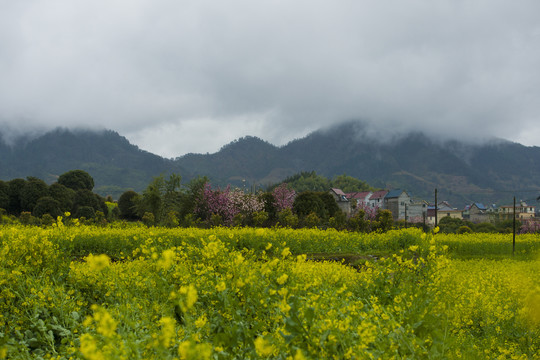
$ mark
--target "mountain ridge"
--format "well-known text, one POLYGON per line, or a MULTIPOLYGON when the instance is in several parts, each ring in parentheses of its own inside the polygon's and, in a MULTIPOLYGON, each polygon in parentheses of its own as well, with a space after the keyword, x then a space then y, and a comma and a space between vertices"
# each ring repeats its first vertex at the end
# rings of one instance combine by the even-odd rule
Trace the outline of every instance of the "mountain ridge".
POLYGON ((255 136, 247 136, 226 144, 217 152, 210 154, 187 154, 170 160, 140 149, 118 133, 110 130, 101 131, 56 129, 39 137, 10 145, 0 142, 0 179, 5 180, 18 177, 35 176, 52 183, 62 172, 74 169, 81 169, 89 172, 95 179, 97 192, 116 196, 128 189, 142 191, 155 175, 179 173, 185 182, 197 176, 208 176, 214 184, 223 186, 229 183, 238 186, 264 186, 279 182, 288 176, 304 171, 314 171, 329 178, 344 174, 358 178, 377 188, 403 188, 419 198, 432 200, 434 188, 439 188, 439 199, 448 200, 458 206, 475 201, 488 203, 497 202, 508 202, 513 195, 523 198, 534 198, 529 192, 533 190, 540 194, 540 147, 530 147, 500 139, 482 143, 468 143, 457 140, 439 141, 417 131, 382 140, 365 132, 361 124, 351 122, 315 131, 302 138, 293 140, 282 146, 276 146, 255 136))

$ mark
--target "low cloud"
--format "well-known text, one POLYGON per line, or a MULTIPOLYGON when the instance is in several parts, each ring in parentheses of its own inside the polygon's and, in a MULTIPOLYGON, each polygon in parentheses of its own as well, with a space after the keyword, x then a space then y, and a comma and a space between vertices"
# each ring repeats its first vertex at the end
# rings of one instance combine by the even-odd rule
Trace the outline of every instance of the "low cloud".
POLYGON ((110 128, 126 136, 144 149, 169 157, 179 156, 188 152, 214 152, 230 140, 247 135, 254 135, 280 145, 321 127, 351 119, 362 119, 379 131, 419 131, 459 138, 501 137, 531 145, 540 145, 539 99, 540 27, 537 20, 540 3, 530 0, 516 4, 501 0, 428 2, 417 0, 384 2, 343 0, 286 2, 234 0, 223 4, 207 0, 195 2, 162 0, 57 2, 54 7, 46 0, 4 3, 0 22, 0 123, 13 134, 57 127, 110 128))

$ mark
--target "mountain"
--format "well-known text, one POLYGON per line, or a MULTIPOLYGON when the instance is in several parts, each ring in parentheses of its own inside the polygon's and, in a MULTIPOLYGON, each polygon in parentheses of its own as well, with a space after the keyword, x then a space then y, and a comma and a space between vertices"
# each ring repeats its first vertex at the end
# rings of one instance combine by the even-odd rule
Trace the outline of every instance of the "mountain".
POLYGON ((127 189, 134 189, 139 191, 145 188, 154 176, 172 172, 183 173, 184 171, 178 164, 172 161, 139 149, 117 133, 112 131, 100 131, 56 129, 36 138, 21 138, 9 145, 4 142, 0 141, 0 179, 7 180, 19 177, 35 176, 44 180, 49 183, 54 182, 64 172, 75 169, 85 170, 93 176, 96 185, 94 190, 103 195, 112 195, 117 197, 127 189))
POLYGON ((180 166, 195 173, 205 174, 224 183, 233 183, 243 178, 250 183, 267 184, 276 182, 300 171, 315 171, 319 174, 330 178, 343 173, 363 180, 373 186, 386 189, 401 188, 420 198, 433 202, 434 190, 438 188, 439 200, 448 200, 455 206, 461 207, 472 202, 497 203, 510 203, 513 196, 534 202, 540 193, 540 148, 526 146, 502 140, 479 143, 467 143, 454 140, 450 141, 436 140, 418 132, 397 136, 374 137, 366 132, 361 123, 349 122, 331 128, 316 131, 301 139, 297 139, 282 147, 276 147, 259 139, 251 137, 240 139, 224 147, 216 154, 202 155, 188 154, 175 160, 180 166))
POLYGON ((178 173, 185 182, 199 175, 209 177, 213 184, 223 186, 229 183, 238 186, 263 186, 273 184, 301 171, 314 171, 329 178, 343 174, 353 176, 379 188, 403 188, 413 196, 433 202, 434 188, 438 189, 438 200, 447 200, 457 208, 474 202, 510 204, 513 196, 535 204, 540 191, 540 149, 502 140, 479 143, 467 143, 456 140, 437 140, 419 132, 392 136, 370 135, 360 123, 351 122, 318 131, 279 147, 255 137, 244 137, 228 144, 213 154, 187 154, 174 160, 166 159, 142 150, 114 131, 74 131, 58 129, 36 138, 21 139, 10 145, 0 142, 0 179, 7 180, 19 177, 35 176, 51 183, 61 174, 71 169, 81 169, 91 173, 96 183, 96 192, 117 197, 127 189, 142 191, 153 177, 161 174, 178 173))

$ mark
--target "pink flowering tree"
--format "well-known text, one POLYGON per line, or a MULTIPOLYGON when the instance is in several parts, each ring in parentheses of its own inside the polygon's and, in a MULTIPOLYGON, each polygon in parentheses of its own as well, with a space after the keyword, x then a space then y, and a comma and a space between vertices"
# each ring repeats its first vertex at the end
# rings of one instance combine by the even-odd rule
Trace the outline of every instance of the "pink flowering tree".
POLYGON ((230 190, 230 186, 228 186, 223 190, 219 188, 214 190, 209 183, 206 183, 203 189, 202 194, 194 211, 204 220, 208 220, 213 215, 219 215, 224 222, 230 222, 237 213, 234 208, 229 196, 230 190))
POLYGON ((378 206, 373 207, 368 204, 363 202, 359 202, 357 205, 356 212, 363 211, 364 213, 364 218, 367 220, 372 221, 376 219, 377 212, 379 208, 378 206))
POLYGON ((274 198, 276 210, 278 213, 286 209, 292 209, 292 208, 296 194, 295 190, 289 188, 286 183, 281 183, 278 187, 274 188, 272 194, 274 198))
POLYGON ((229 185, 223 190, 219 188, 214 190, 208 182, 204 187, 200 201, 195 210, 198 215, 204 220, 208 220, 214 215, 219 215, 224 224, 231 225, 236 215, 241 214, 245 216, 251 215, 255 212, 263 210, 264 205, 260 198, 254 194, 246 194, 240 189, 231 190, 229 185))
POLYGON ((540 222, 532 219, 528 219, 523 221, 519 231, 520 234, 531 233, 540 233, 540 222))

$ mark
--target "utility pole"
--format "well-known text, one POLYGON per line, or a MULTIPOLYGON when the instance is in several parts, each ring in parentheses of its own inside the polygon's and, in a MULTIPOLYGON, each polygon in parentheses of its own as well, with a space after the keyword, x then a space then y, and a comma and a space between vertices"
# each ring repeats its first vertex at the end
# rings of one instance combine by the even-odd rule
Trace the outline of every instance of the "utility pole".
POLYGON ((438 207, 437 192, 437 188, 435 188, 435 194, 434 192, 435 198, 435 227, 439 226, 438 225, 438 207))
POLYGON ((405 228, 407 228, 407 223, 408 219, 406 218, 408 218, 407 213, 407 204, 405 203, 404 207, 405 215, 404 213, 405 223, 405 228))
POLYGON ((512 253, 514 256, 515 252, 515 247, 516 229, 516 199, 514 195, 513 202, 513 249, 512 253))

